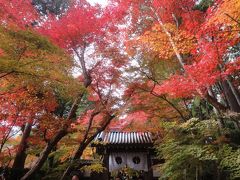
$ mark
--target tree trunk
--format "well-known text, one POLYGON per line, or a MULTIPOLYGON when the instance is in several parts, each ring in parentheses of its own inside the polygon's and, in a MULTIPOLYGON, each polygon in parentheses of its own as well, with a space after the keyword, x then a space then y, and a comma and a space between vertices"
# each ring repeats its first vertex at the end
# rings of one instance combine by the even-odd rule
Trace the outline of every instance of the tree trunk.
POLYGON ((72 159, 72 161, 71 163, 64 172, 61 178, 61 180, 67 179, 66 178, 74 168, 74 164, 73 166, 72 163, 73 162, 78 159, 80 159, 81 155, 82 157, 83 152, 88 145, 90 143, 81 143, 79 147, 78 148, 78 149, 74 155, 72 159))
POLYGON ((195 175, 195 180, 198 180, 199 178, 198 169, 198 165, 196 166, 195 175))
MULTIPOLYGON (((234 94, 232 90, 234 88, 233 86, 231 87, 229 86, 229 82, 226 80, 222 82, 222 84, 223 90, 227 100, 230 107, 230 111, 231 110, 235 112, 240 112, 240 107, 237 100, 235 95, 234 94)), ((235 94, 237 95, 236 92, 235 90, 235 94)))
POLYGON ((48 155, 50 154, 52 150, 62 138, 66 135, 67 135, 68 131, 67 130, 69 125, 68 121, 75 117, 76 112, 78 105, 82 99, 83 93, 82 93, 78 95, 78 96, 75 100, 71 108, 67 118, 67 121, 63 128, 59 131, 56 134, 47 144, 41 153, 39 157, 32 168, 21 178, 21 180, 25 180, 31 178, 37 171, 41 169, 42 166, 47 159, 48 155))
POLYGON ((239 106, 240 106, 240 98, 239 93, 235 87, 234 86, 229 77, 227 77, 226 80, 227 81, 230 88, 239 106))
POLYGON ((38 159, 34 165, 21 179, 22 180, 26 180, 31 178, 33 174, 39 170, 47 159, 48 156, 52 150, 57 144, 67 133, 67 128, 65 129, 63 129, 58 132, 47 145, 41 153, 38 159))
POLYGON ((86 49, 86 45, 84 45, 83 48, 82 47, 80 54, 77 49, 73 49, 76 55, 77 56, 82 68, 84 79, 84 85, 86 88, 91 84, 92 80, 90 75, 86 67, 86 64, 84 58, 84 54, 86 49))
MULTIPOLYGON (((84 94, 84 92, 81 92, 75 100, 71 108, 67 118, 67 121, 64 126, 48 143, 41 153, 38 159, 34 165, 21 179, 21 180, 25 180, 30 178, 39 170, 40 170, 44 163, 47 159, 48 155, 50 154, 52 150, 63 137, 68 134, 68 131, 67 130, 69 126, 69 121, 74 118, 76 117, 76 112, 79 105, 81 101, 84 94)), ((84 85, 86 89, 91 83, 92 82, 91 77, 88 72, 85 65, 84 55, 86 46, 84 45, 83 49, 81 49, 81 53, 80 55, 76 49, 74 49, 74 50, 77 56, 78 57, 82 67, 84 78, 84 85)))
MULTIPOLYGON (((85 149, 93 140, 100 132, 104 131, 111 121, 115 116, 113 115, 111 116, 109 116, 105 124, 101 127, 91 136, 83 141, 79 146, 72 159, 73 159, 73 161, 78 159, 82 156, 83 152, 85 149)), ((65 171, 61 178, 61 180, 67 179, 66 178, 70 173, 73 169, 74 167, 73 163, 72 165, 71 163, 65 171)))
POLYGON ((27 156, 26 151, 27 147, 28 147, 27 143, 27 139, 29 138, 32 127, 32 123, 26 123, 24 128, 22 137, 18 148, 17 151, 14 161, 12 168, 15 169, 19 169, 23 170, 24 168, 25 161, 27 156))
POLYGON ((205 97, 208 102, 216 108, 218 112, 224 111, 223 112, 227 111, 227 108, 216 100, 216 99, 208 94, 205 96, 205 97))

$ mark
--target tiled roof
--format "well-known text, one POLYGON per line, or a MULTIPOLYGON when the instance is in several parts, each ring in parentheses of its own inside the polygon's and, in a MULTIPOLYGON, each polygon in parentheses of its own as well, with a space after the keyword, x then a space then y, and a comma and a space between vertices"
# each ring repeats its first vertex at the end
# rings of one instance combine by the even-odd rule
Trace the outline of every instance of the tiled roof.
POLYGON ((96 137, 93 143, 102 143, 106 145, 123 144, 151 144, 153 143, 151 133, 149 132, 100 132, 96 137))

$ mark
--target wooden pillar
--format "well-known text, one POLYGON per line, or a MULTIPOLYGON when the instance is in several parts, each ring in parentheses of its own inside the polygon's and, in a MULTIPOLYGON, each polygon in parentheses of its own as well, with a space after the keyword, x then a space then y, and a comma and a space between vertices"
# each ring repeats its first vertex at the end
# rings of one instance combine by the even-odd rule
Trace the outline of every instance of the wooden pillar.
POLYGON ((108 154, 106 150, 105 149, 102 153, 103 159, 102 164, 103 162, 103 166, 107 169, 100 173, 91 173, 91 175, 90 179, 93 180, 108 180, 110 179, 109 172, 109 152, 108 154))
POLYGON ((146 178, 145 176, 144 180, 153 180, 153 174, 152 163, 150 153, 148 152, 147 158, 148 168, 148 172, 146 174, 146 178))
POLYGON ((103 162, 104 166, 106 169, 104 172, 104 178, 102 179, 106 180, 104 179, 109 180, 110 179, 109 170, 109 152, 108 154, 105 150, 103 157, 104 155, 103 162))

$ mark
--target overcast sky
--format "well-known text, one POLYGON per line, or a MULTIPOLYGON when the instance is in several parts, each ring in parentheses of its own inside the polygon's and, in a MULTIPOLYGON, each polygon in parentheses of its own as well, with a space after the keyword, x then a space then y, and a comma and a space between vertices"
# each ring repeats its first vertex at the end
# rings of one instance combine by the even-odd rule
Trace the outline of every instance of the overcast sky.
POLYGON ((94 4, 95 3, 102 4, 100 5, 106 6, 108 1, 109 0, 86 0, 89 1, 89 2, 94 4))

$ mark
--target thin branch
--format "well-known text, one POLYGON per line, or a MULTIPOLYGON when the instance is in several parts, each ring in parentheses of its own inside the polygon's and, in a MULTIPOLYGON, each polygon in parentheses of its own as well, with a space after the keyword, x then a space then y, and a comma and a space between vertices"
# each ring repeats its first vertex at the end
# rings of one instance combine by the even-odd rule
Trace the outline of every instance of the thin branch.
POLYGON ((233 17, 226 13, 223 13, 233 21, 237 23, 239 25, 240 25, 240 21, 237 20, 233 18, 233 17))
POLYGON ((94 117, 100 113, 100 111, 96 111, 98 112, 93 112, 90 117, 89 120, 88 126, 86 131, 84 135, 83 142, 85 142, 88 136, 88 135, 93 123, 94 117))

